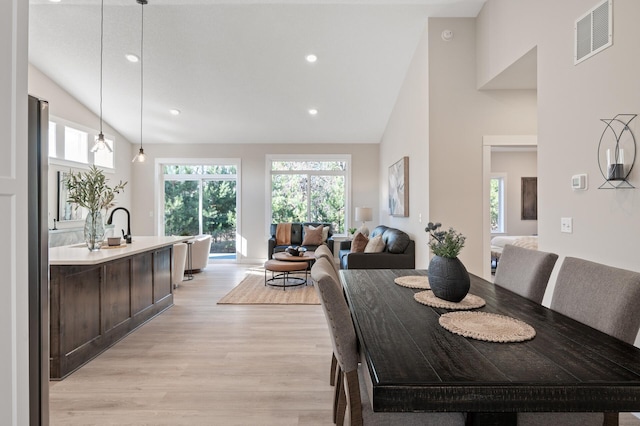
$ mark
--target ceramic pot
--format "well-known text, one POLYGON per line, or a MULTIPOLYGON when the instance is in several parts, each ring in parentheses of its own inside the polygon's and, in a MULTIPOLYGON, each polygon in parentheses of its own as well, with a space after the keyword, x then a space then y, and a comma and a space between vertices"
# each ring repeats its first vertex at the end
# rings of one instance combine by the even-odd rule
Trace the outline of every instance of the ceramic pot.
POLYGON ((90 211, 87 215, 84 228, 84 238, 88 248, 91 251, 96 251, 101 249, 105 234, 105 229, 101 211, 92 212, 90 211))
POLYGON ((470 286, 470 277, 465 267, 458 258, 447 258, 438 256, 434 256, 430 262, 428 270, 429 285, 435 296, 441 299, 453 302, 460 302, 468 293, 470 286))

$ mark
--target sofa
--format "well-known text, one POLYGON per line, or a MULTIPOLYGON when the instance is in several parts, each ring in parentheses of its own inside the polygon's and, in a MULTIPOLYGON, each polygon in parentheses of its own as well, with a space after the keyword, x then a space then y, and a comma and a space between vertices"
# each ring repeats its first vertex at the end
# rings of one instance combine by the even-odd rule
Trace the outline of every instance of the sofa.
POLYGON ((384 247, 381 252, 351 252, 352 241, 342 241, 340 244, 339 257, 341 269, 415 269, 415 241, 410 238, 408 234, 400 230, 382 225, 380 225, 370 233, 369 240, 370 240, 381 234, 384 247))
MULTIPOLYGON (((285 244, 281 241, 276 241, 277 224, 271 224, 270 229, 270 237, 268 241, 268 259, 271 259, 274 253, 285 251, 289 246, 301 246, 305 238, 305 226, 311 226, 315 228, 320 227, 318 226, 328 227, 327 238, 323 240, 323 244, 326 244, 333 254, 334 249, 333 228, 330 223, 308 222, 302 223, 291 223, 290 240, 290 244, 285 244)), ((320 245, 304 245, 305 248, 310 251, 314 251, 320 245)))

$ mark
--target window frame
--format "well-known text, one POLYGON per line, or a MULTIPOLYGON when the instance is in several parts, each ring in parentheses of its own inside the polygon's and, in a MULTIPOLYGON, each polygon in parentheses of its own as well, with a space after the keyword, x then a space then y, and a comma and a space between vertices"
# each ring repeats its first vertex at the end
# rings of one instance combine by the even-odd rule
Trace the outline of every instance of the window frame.
MULTIPOLYGON (((499 211, 498 216, 499 230, 495 231, 490 229, 490 234, 494 235, 507 234, 507 173, 490 173, 490 185, 492 180, 499 180, 501 183, 499 191, 498 209, 499 211)), ((491 205, 489 200, 489 206, 491 210, 491 205)))
MULTIPOLYGON (((328 171, 319 170, 303 171, 308 175, 325 176, 329 175, 340 176, 344 176, 345 181, 344 228, 344 233, 333 233, 334 237, 346 237, 347 231, 351 225, 350 220, 351 216, 350 214, 352 202, 351 190, 352 174, 352 167, 351 154, 268 154, 265 158, 265 231, 267 239, 271 223, 272 213, 272 191, 271 187, 273 174, 302 174, 303 170, 295 171, 272 171, 272 163, 281 161, 290 162, 321 162, 338 161, 346 163, 346 171, 326 170, 328 171)), ((310 196, 307 202, 310 203, 310 196)))
MULTIPOLYGON (((56 116, 50 115, 48 121, 56 124, 55 138, 56 156, 49 156, 49 163, 57 165, 79 169, 89 169, 90 165, 95 165, 95 159, 94 154, 91 149, 100 131, 71 121, 60 118, 56 116), (87 133, 88 137, 87 144, 87 163, 70 160, 64 158, 65 152, 65 128, 67 127, 87 133)), ((116 165, 116 160, 117 138, 111 134, 103 132, 105 139, 112 141, 112 153, 113 163, 111 167, 100 165, 95 166, 109 173, 115 173, 116 165)))

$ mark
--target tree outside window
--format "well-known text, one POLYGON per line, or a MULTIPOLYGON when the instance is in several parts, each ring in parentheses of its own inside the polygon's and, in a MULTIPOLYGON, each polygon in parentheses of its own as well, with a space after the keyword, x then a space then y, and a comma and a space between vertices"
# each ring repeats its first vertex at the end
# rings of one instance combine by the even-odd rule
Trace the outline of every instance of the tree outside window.
POLYGON ((345 233, 345 219, 347 167, 347 161, 319 161, 307 160, 279 161, 273 160, 271 164, 271 199, 272 223, 291 222, 327 222, 333 225, 334 233, 345 233))
POLYGON ((505 177, 503 176, 493 175, 490 180, 490 215, 491 233, 505 233, 505 177))

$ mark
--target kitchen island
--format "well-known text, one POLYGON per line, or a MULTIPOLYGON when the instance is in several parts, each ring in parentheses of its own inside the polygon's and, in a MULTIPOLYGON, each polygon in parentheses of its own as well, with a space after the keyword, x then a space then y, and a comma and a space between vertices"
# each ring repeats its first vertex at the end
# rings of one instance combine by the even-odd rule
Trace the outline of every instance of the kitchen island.
POLYGON ((114 248, 104 246, 100 251, 90 252, 84 244, 51 248, 49 252, 50 271, 50 379, 62 379, 110 347, 136 328, 173 305, 172 282, 172 251, 174 243, 187 240, 192 237, 142 237, 134 237, 132 243, 114 248))

